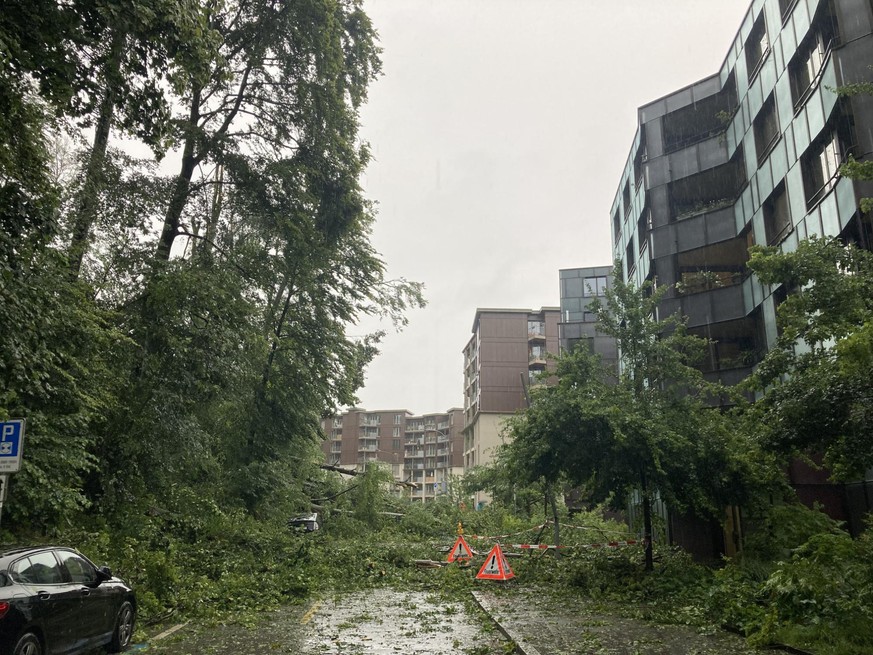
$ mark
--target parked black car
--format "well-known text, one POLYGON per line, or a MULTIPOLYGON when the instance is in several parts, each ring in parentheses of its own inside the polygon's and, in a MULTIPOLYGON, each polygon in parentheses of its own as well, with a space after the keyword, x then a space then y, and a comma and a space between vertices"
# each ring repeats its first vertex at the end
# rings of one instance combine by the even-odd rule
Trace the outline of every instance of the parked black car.
POLYGON ((35 548, 19 548, 0 551, 0 655, 73 655, 108 646, 109 652, 123 652, 130 644, 136 617, 136 602, 134 593, 122 580, 115 578, 107 567, 98 567, 72 548, 46 546, 35 548))

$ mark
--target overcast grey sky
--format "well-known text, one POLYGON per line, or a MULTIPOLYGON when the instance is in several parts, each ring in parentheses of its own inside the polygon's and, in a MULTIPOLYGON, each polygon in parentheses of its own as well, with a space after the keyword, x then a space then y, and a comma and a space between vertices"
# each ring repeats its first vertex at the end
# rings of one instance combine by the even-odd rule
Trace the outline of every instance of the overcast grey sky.
POLYGON ((409 326, 401 333, 390 332, 377 359, 369 367, 360 405, 368 409, 406 408, 417 414, 443 411, 463 403, 462 349, 470 337, 476 307, 538 308, 559 305, 558 269, 611 264, 609 210, 635 133, 637 107, 718 71, 748 8, 748 0, 365 0, 364 6, 377 28, 383 49, 384 76, 371 87, 369 102, 362 112, 363 138, 371 143, 374 158, 363 180, 366 195, 380 204, 372 241, 387 263, 390 275, 425 282, 428 307, 409 313, 409 326))

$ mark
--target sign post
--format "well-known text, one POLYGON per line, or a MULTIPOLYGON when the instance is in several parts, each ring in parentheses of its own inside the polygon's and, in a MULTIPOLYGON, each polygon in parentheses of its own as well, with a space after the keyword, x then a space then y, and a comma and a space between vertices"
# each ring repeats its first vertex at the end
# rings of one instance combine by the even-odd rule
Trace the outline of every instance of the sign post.
POLYGON ((9 474, 19 471, 21 465, 25 427, 25 419, 16 419, 0 423, 0 518, 2 518, 2 508, 8 494, 9 474))

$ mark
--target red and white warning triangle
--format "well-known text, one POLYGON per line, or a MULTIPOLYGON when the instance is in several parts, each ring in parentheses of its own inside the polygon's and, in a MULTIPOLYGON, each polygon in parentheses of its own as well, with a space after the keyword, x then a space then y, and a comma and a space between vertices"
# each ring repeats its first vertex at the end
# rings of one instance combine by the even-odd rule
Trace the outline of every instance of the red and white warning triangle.
POLYGON ((457 561, 460 562, 467 562, 473 558, 473 553, 463 536, 459 535, 458 538, 449 553, 448 560, 449 563, 457 561))
POLYGON ((508 580, 515 577, 501 549, 499 544, 495 544, 486 557, 485 562, 479 571, 476 577, 477 579, 498 580, 508 580))

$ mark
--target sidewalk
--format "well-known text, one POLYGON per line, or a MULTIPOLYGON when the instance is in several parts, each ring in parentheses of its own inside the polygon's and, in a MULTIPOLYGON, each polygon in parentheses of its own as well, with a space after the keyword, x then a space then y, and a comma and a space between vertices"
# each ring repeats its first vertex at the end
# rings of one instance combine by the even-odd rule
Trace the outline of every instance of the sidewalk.
POLYGON ((579 655, 583 654, 612 655, 749 655, 762 652, 747 646, 742 638, 726 632, 702 633, 694 628, 682 625, 660 625, 612 614, 592 601, 553 596, 547 589, 514 588, 497 591, 484 590, 471 592, 481 608, 494 619, 503 634, 516 643, 521 655, 579 655))

